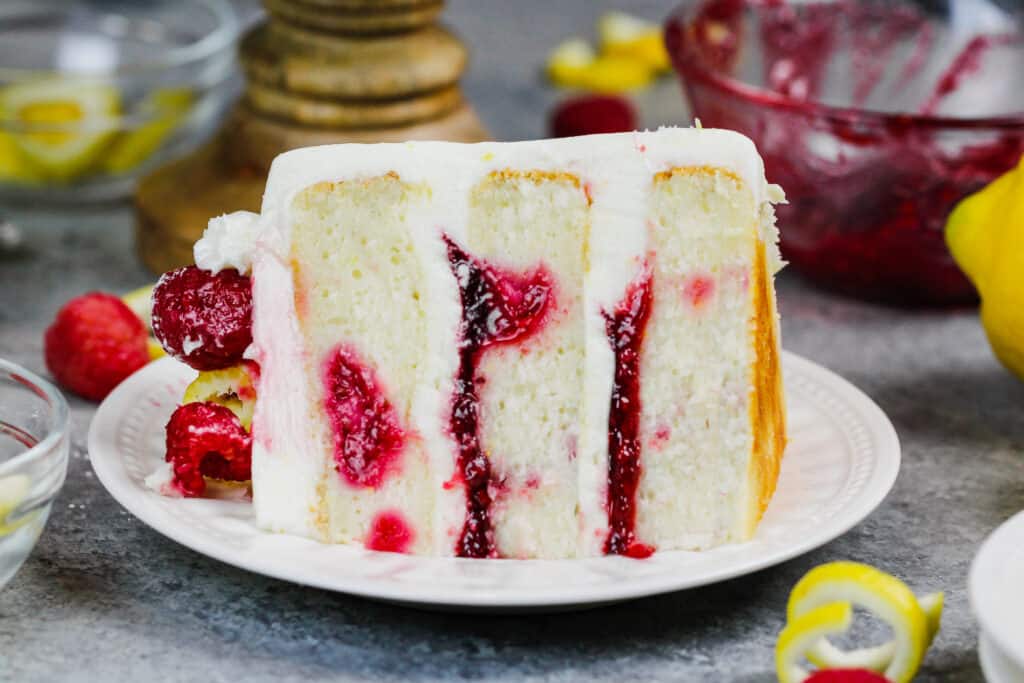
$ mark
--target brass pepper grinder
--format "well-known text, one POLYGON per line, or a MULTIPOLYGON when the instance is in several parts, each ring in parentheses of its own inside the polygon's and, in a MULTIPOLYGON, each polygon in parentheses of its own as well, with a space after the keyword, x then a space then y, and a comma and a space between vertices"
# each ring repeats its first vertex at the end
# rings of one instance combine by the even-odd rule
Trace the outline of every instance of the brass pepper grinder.
POLYGON ((258 210, 271 160, 280 153, 297 147, 344 142, 391 142, 420 139, 472 142, 489 139, 472 108, 463 100, 458 82, 467 64, 467 51, 459 39, 437 24, 444 0, 263 0, 270 18, 243 37, 239 55, 246 79, 245 94, 215 138, 198 152, 161 168, 142 180, 136 195, 136 243, 141 260, 156 273, 192 262, 192 244, 200 237, 210 217, 236 210, 258 210))

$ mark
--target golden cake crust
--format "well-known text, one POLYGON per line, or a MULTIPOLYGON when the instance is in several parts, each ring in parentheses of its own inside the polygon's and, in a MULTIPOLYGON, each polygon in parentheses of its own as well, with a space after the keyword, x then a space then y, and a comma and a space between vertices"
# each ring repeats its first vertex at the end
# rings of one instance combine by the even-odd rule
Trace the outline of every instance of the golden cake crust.
MULTIPOLYGON (((570 183, 578 189, 581 183, 579 177, 573 173, 536 170, 521 170, 510 168, 493 171, 487 175, 487 180, 491 182, 503 182, 512 180, 523 179, 539 184, 543 182, 562 181, 570 183)), ((588 195, 588 204, 590 199, 588 195)))
POLYGON ((751 371, 753 387, 749 410, 753 436, 752 455, 750 463, 751 502, 750 529, 751 534, 767 507, 775 490, 783 453, 786 443, 785 412, 779 352, 777 319, 770 275, 767 270, 764 242, 758 239, 751 283, 753 300, 751 325, 753 330, 754 360, 751 371))

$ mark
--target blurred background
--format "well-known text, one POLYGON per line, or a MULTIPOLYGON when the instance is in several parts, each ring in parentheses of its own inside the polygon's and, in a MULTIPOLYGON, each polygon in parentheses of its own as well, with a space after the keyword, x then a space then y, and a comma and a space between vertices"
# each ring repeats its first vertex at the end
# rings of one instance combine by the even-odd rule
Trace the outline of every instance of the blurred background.
MULTIPOLYGON (((0 204, 49 207, 55 202, 100 202, 133 198, 136 252, 153 273, 184 264, 210 216, 238 209, 258 210, 266 170, 276 155, 291 148, 337 142, 385 142, 411 139, 514 140, 692 124, 734 129, 751 137, 764 158, 768 179, 785 187, 789 203, 778 208, 784 255, 796 270, 818 286, 866 300, 912 307, 970 306, 979 300, 975 286, 947 245, 944 226, 955 204, 1013 167, 1024 150, 1024 94, 1014 79, 1024 68, 1019 5, 1005 0, 878 0, 771 3, 739 0, 519 2, 515 3, 425 0, 150 0, 8 0, 0 10, 0 204)), ((972 239, 960 261, 971 260, 978 242, 972 239)), ((0 234, 18 241, 9 225, 0 234)))

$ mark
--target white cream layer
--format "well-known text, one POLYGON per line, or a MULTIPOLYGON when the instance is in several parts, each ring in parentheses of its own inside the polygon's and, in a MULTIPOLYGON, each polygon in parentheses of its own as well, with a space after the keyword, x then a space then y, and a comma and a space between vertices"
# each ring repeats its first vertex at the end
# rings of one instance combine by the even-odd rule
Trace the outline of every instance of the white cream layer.
POLYGON ((194 259, 199 267, 212 272, 233 268, 242 273, 248 273, 251 267, 255 246, 259 236, 260 227, 259 214, 246 211, 239 211, 231 214, 220 216, 210 220, 202 238, 194 246, 194 259))

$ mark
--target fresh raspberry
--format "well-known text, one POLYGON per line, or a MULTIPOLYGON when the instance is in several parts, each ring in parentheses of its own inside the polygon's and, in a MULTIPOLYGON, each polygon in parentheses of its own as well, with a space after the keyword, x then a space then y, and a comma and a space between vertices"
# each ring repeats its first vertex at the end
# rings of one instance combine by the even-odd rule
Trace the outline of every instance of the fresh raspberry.
POLYGON ((805 679, 803 683, 890 683, 889 680, 877 673, 866 669, 824 669, 813 673, 805 679))
POLYGON ((242 361, 242 354, 252 341, 251 321, 252 313, 251 281, 233 268, 211 273, 191 265, 164 274, 153 291, 152 327, 154 335, 170 355, 200 371, 223 369, 242 361))
POLYGON ((105 293, 93 292, 72 299, 61 308, 52 324, 45 332, 44 351, 46 365, 59 384, 82 397, 93 400, 101 400, 118 384, 149 361, 147 346, 148 333, 142 321, 117 297, 105 293))
POLYGON ((185 496, 192 497, 202 496, 205 490, 204 476, 228 481, 245 481, 251 479, 251 457, 252 437, 243 428, 238 418, 229 408, 213 403, 185 403, 173 413, 166 427, 166 460, 172 464, 174 473, 174 484, 185 496))
POLYGON ((635 111, 629 101, 621 97, 604 95, 585 95, 564 100, 555 110, 550 121, 550 129, 552 137, 567 137, 591 134, 625 132, 635 130, 637 124, 635 111))

